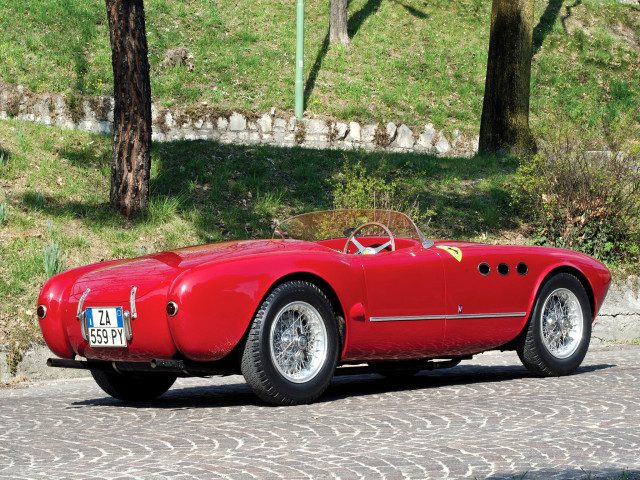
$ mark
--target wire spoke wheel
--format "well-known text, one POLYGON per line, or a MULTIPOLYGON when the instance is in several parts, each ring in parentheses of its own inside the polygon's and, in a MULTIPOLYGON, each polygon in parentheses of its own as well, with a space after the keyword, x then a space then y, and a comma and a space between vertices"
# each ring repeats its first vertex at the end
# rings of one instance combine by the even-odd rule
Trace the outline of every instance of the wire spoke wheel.
POLYGON ((332 379, 340 353, 340 340, 337 321, 333 306, 322 290, 316 285, 304 280, 292 280, 275 287, 261 303, 254 318, 243 349, 241 361, 241 370, 248 384, 260 398, 270 403, 281 405, 292 405, 312 402, 324 392, 332 379))
POLYGON ((582 338, 583 322, 582 310, 578 299, 573 292, 565 288, 559 288, 550 294, 543 306, 542 317, 540 324, 543 343, 551 355, 557 358, 566 358, 572 355, 578 347, 582 338))
POLYGON ((577 277, 569 273, 561 272, 548 277, 542 284, 536 298, 531 315, 516 346, 517 353, 525 366, 534 374, 544 376, 568 375, 579 367, 587 352, 591 334, 592 309, 585 288, 577 277))
POLYGON ((327 345, 327 331, 318 311, 308 303, 299 301, 288 304, 279 312, 271 326, 270 341, 270 352, 273 363, 280 374, 288 380, 295 383, 304 383, 315 377, 322 367, 326 357, 327 345))

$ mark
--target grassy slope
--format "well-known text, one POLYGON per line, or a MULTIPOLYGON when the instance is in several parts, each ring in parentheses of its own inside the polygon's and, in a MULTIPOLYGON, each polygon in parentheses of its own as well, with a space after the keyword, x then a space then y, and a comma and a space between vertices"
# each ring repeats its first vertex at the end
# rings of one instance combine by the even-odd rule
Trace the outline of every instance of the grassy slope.
MULTIPOLYGON (((432 122, 448 131, 458 128, 467 133, 477 133, 482 104, 491 0, 430 0, 353 0, 349 2, 349 28, 353 43, 351 50, 326 45, 329 0, 306 1, 306 46, 305 59, 309 113, 326 114, 349 120, 353 119, 404 122, 412 126, 432 122)), ((295 5, 277 0, 198 1, 159 0, 145 2, 153 97, 164 105, 206 102, 213 105, 263 111, 275 106, 284 111, 293 109, 295 30, 295 5), (168 66, 164 60, 165 50, 184 46, 193 56, 193 70, 168 66)), ((536 51, 533 64, 531 112, 534 128, 555 128, 558 122, 577 128, 598 128, 602 119, 628 115, 639 107, 640 71, 640 7, 588 0, 576 2, 552 0, 536 2, 536 51)), ((104 4, 90 0, 0 0, 5 15, 0 35, 0 78, 40 91, 56 90, 77 94, 108 94, 112 92, 110 54, 104 4)))

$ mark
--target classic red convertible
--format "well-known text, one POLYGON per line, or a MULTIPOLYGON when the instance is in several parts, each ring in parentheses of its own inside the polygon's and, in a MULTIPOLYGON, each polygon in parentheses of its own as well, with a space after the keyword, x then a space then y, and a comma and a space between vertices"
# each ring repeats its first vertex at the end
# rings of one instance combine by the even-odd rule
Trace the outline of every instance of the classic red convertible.
POLYGON ((388 376, 412 374, 424 369, 451 367, 477 353, 493 349, 515 349, 524 365, 536 375, 567 375, 580 366, 589 345, 592 322, 606 295, 612 277, 605 266, 584 254, 553 248, 518 246, 497 246, 455 241, 428 241, 408 217, 398 212, 375 210, 338 210, 302 214, 280 224, 271 240, 235 241, 184 248, 127 260, 110 261, 79 268, 53 276, 42 289, 36 311, 47 346, 60 358, 47 360, 50 366, 89 369, 99 386, 109 395, 125 401, 151 400, 167 391, 178 376, 204 376, 242 373, 254 392, 266 402, 287 405, 311 402, 325 391, 334 374, 376 372, 388 376))

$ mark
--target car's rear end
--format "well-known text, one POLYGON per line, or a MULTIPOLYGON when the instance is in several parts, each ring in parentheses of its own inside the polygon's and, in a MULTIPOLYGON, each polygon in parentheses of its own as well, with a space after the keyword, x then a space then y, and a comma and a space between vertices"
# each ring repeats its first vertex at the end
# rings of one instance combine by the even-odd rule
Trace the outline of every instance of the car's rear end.
POLYGON ((38 302, 38 316, 45 341, 54 353, 63 358, 72 358, 76 355, 97 360, 118 360, 139 361, 157 358, 171 358, 176 352, 167 323, 165 308, 167 293, 173 279, 181 270, 151 257, 133 261, 108 262, 69 271, 51 278, 42 289, 38 302))
POLYGON ((38 299, 38 315, 44 338, 51 350, 60 358, 71 359, 77 355, 90 360, 116 362, 148 362, 152 360, 182 358, 197 361, 215 361, 227 355, 242 336, 254 313, 255 305, 274 281, 271 275, 257 273, 255 259, 262 256, 269 265, 263 268, 277 270, 279 258, 264 254, 285 250, 285 242, 293 249, 305 247, 305 242, 268 240, 229 242, 191 247, 133 259, 101 263, 72 270, 53 277, 44 286, 38 299))

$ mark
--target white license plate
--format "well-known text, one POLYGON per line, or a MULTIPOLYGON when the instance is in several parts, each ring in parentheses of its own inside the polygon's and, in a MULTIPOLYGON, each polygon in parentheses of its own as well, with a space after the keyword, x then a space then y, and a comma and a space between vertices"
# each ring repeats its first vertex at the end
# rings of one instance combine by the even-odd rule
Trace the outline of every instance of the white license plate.
POLYGON ((127 342, 124 329, 123 315, 123 311, 122 307, 92 307, 86 309, 88 333, 90 346, 95 347, 127 347, 127 342))

